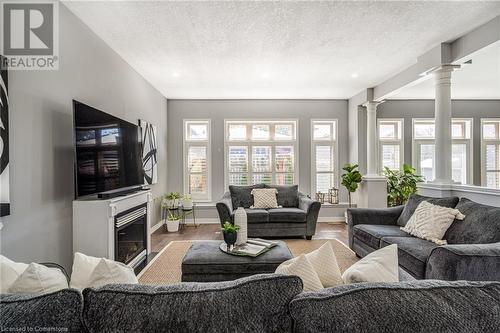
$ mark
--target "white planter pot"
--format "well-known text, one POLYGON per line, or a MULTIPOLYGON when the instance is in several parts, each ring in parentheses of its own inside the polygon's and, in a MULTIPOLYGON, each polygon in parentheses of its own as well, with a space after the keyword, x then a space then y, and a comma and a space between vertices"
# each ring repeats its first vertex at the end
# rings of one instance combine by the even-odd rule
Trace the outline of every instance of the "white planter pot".
POLYGON ((179 228, 179 220, 167 220, 167 224, 166 222, 168 232, 177 232, 179 228))
POLYGON ((187 209, 188 210, 193 208, 193 201, 191 200, 183 200, 183 209, 187 209))
POLYGON ((236 245, 240 245, 246 243, 247 241, 247 215, 245 210, 241 207, 240 207, 235 211, 234 220, 234 224, 239 226, 240 228, 238 231, 237 236, 236 245))

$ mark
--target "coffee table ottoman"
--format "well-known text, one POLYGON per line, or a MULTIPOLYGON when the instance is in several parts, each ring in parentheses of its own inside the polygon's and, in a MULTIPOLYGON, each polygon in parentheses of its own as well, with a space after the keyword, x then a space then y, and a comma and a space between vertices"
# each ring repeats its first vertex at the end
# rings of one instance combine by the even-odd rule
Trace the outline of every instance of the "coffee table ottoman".
POLYGON ((237 256, 225 253, 220 250, 219 246, 222 241, 200 241, 194 243, 187 252, 183 259, 181 268, 182 272, 181 282, 206 282, 227 281, 257 274, 270 273, 274 273, 277 267, 283 262, 293 257, 285 242, 279 241, 278 245, 261 255, 257 257, 237 256))

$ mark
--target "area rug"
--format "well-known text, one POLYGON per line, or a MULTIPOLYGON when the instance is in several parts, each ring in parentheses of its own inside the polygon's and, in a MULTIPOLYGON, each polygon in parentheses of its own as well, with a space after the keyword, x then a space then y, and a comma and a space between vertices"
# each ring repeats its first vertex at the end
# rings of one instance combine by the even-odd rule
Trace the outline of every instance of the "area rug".
MULTIPOLYGON (((163 249, 156 256, 138 276, 140 283, 157 285, 162 284, 171 284, 181 282, 181 263, 184 256, 190 247, 195 241, 172 241, 163 249)), ((317 249, 325 243, 330 242, 335 253, 339 265, 342 272, 358 260, 355 254, 345 245, 341 242, 335 239, 329 240, 298 240, 285 240, 293 255, 297 256, 303 253, 308 253, 317 249)))

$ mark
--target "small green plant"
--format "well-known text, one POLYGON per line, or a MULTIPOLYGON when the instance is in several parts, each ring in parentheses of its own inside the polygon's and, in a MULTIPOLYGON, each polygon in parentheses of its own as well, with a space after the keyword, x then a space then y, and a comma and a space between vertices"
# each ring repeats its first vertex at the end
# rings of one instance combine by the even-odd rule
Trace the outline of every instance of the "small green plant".
POLYGON ((405 164, 403 166, 403 170, 392 170, 386 167, 385 166, 384 174, 387 178, 387 204, 391 207, 405 204, 411 194, 417 193, 417 184, 424 181, 423 176, 416 174, 416 170, 409 165, 405 164))
POLYGON ((345 164, 342 169, 347 172, 341 175, 342 182, 340 183, 348 190, 348 199, 349 207, 351 207, 351 193, 353 193, 358 189, 358 184, 362 181, 362 177, 361 173, 357 170, 358 166, 357 164, 351 165, 353 164, 345 164))
POLYGON ((182 197, 180 193, 176 192, 170 192, 164 196, 165 201, 164 199, 162 202, 162 207, 165 208, 172 208, 177 206, 178 204, 178 200, 182 197))
POLYGON ((189 194, 184 194, 182 198, 184 200, 191 200, 192 198, 193 197, 189 194))
POLYGON ((235 225, 227 221, 223 224, 223 225, 221 229, 223 232, 228 233, 236 233, 241 228, 237 225, 235 225))

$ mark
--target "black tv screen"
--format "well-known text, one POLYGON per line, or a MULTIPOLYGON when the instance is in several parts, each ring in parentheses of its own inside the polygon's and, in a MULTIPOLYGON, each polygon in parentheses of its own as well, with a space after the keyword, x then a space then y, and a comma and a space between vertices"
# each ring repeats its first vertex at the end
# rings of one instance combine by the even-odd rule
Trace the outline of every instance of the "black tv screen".
POLYGON ((75 157, 75 197, 80 197, 132 186, 138 186, 143 184, 140 126, 136 125, 86 105, 77 101, 73 101, 74 119, 75 157))

